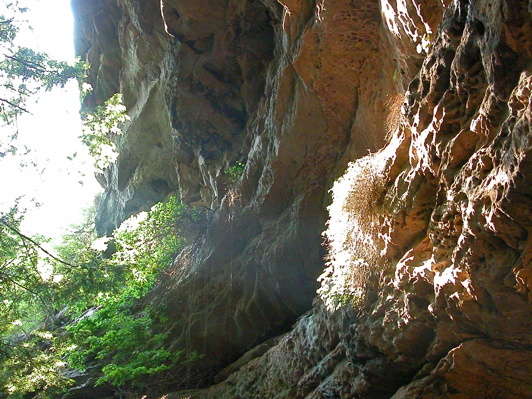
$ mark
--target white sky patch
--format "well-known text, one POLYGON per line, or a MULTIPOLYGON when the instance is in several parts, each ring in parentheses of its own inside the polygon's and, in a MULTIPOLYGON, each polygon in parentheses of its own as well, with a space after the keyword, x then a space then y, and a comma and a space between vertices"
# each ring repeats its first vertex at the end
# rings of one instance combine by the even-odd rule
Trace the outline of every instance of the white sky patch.
MULTIPOLYGON (((22 116, 18 122, 18 137, 16 143, 18 154, 0 159, 0 211, 7 211, 18 197, 22 197, 20 204, 27 209, 23 231, 28 234, 40 234, 57 240, 71 224, 82 221, 82 210, 92 205, 95 195, 100 189, 94 177, 93 161, 79 138, 81 134, 81 125, 79 115, 79 96, 77 82, 70 82, 65 89, 56 88, 50 92, 41 94, 35 104, 29 103, 28 107, 32 114, 22 116)), ((73 33, 73 19, 69 0, 24 1, 32 10, 25 15, 33 29, 32 33, 23 28, 19 34, 21 44, 46 53, 57 59, 74 62, 73 33)), ((2 132, 0 126, 0 134, 5 137, 8 131, 2 132)))

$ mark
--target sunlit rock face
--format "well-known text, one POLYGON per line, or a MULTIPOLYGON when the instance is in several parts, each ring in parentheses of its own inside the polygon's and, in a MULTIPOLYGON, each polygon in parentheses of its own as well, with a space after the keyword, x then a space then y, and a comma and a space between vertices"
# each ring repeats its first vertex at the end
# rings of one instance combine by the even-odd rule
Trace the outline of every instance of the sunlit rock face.
POLYGON ((172 394, 168 397, 225 398, 249 397, 266 398, 519 398, 531 395, 531 270, 528 237, 531 226, 530 99, 530 15, 525 1, 437 1, 222 0, 102 1, 75 0, 78 51, 92 61, 89 80, 95 88, 85 105, 99 104, 115 92, 122 91, 131 120, 124 133, 117 162, 100 177, 105 189, 97 220, 101 232, 108 232, 127 216, 177 191, 183 201, 207 211, 207 220, 147 300, 168 316, 173 347, 199 352, 205 356, 175 379, 179 384, 217 384, 207 389, 172 394), (239 161, 245 164, 242 175, 233 180, 226 172, 239 161), (259 344, 234 364, 240 355, 259 344))

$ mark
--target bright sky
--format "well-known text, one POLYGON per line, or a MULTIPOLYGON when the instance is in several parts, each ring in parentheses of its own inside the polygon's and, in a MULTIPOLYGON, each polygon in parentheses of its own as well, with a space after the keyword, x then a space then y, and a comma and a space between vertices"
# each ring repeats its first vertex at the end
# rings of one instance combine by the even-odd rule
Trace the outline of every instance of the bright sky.
MULTIPOLYGON (((16 143, 20 153, 16 156, 7 156, 0 160, 0 211, 7 211, 18 197, 22 197, 21 204, 28 209, 23 231, 30 234, 40 234, 57 240, 71 224, 81 222, 82 210, 92 205, 95 195, 100 189, 95 179, 90 157, 78 138, 81 133, 79 114, 79 96, 76 82, 72 82, 66 89, 57 89, 41 95, 37 104, 30 104, 28 108, 33 113, 20 118, 18 124, 19 136, 16 143), (24 147, 29 148, 29 153, 24 155, 24 147), (69 160, 74 154, 78 154, 73 160, 69 160)), ((27 46, 45 52, 58 59, 74 61, 72 18, 70 0, 35 0, 23 2, 29 4, 31 11, 25 15, 33 29, 32 33, 23 32, 19 34, 27 46)))

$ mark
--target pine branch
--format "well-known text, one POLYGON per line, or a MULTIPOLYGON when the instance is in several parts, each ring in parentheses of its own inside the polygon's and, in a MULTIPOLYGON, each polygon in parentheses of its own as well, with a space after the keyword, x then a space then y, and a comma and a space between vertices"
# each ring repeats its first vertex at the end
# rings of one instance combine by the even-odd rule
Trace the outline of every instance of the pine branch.
POLYGON ((4 54, 5 57, 13 61, 17 62, 30 68, 38 72, 45 73, 49 73, 50 71, 43 68, 39 65, 35 63, 21 59, 17 57, 4 54))
POLYGON ((42 300, 44 302, 38 293, 23 285, 18 282, 14 279, 10 277, 7 273, 3 272, 0 272, 0 278, 4 279, 25 290, 36 296, 42 300))
POLYGON ((14 264, 15 259, 10 259, 10 260, 4 263, 0 269, 0 273, 2 273, 4 269, 5 271, 13 262, 14 264))
POLYGON ((10 282, 18 287, 23 289, 30 293, 40 300, 43 304, 43 305, 47 312, 51 313, 51 309, 49 305, 50 300, 46 301, 40 294, 40 293, 33 290, 22 284, 11 277, 6 273, 4 272, 0 272, 0 279, 6 280, 10 282))
POLYGON ((3 98, 0 98, 0 101, 6 103, 11 106, 25 113, 32 114, 27 109, 10 101, 3 98))
POLYGON ((36 241, 25 235, 17 229, 12 226, 3 219, 0 219, 0 223, 7 227, 10 230, 16 234, 24 240, 27 240, 52 259, 66 266, 73 268, 79 268, 80 266, 69 263, 55 256, 48 251, 44 248, 38 243, 36 241))

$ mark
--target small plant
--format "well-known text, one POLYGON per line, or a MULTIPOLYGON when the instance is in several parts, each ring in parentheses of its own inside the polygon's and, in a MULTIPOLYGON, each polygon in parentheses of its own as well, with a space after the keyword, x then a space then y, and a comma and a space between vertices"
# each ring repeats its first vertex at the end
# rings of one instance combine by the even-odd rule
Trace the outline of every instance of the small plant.
POLYGON ((225 171, 225 175, 227 175, 232 183, 236 183, 242 176, 244 171, 245 165, 244 163, 236 161, 234 165, 229 168, 225 171))
POLYGON ((369 271, 369 265, 362 259, 357 259, 347 263, 342 264, 328 263, 327 267, 322 275, 318 279, 321 285, 317 292, 320 297, 323 301, 328 309, 333 311, 337 310, 343 306, 352 306, 359 307, 363 300, 365 288, 360 280, 361 276, 366 275, 369 271))

